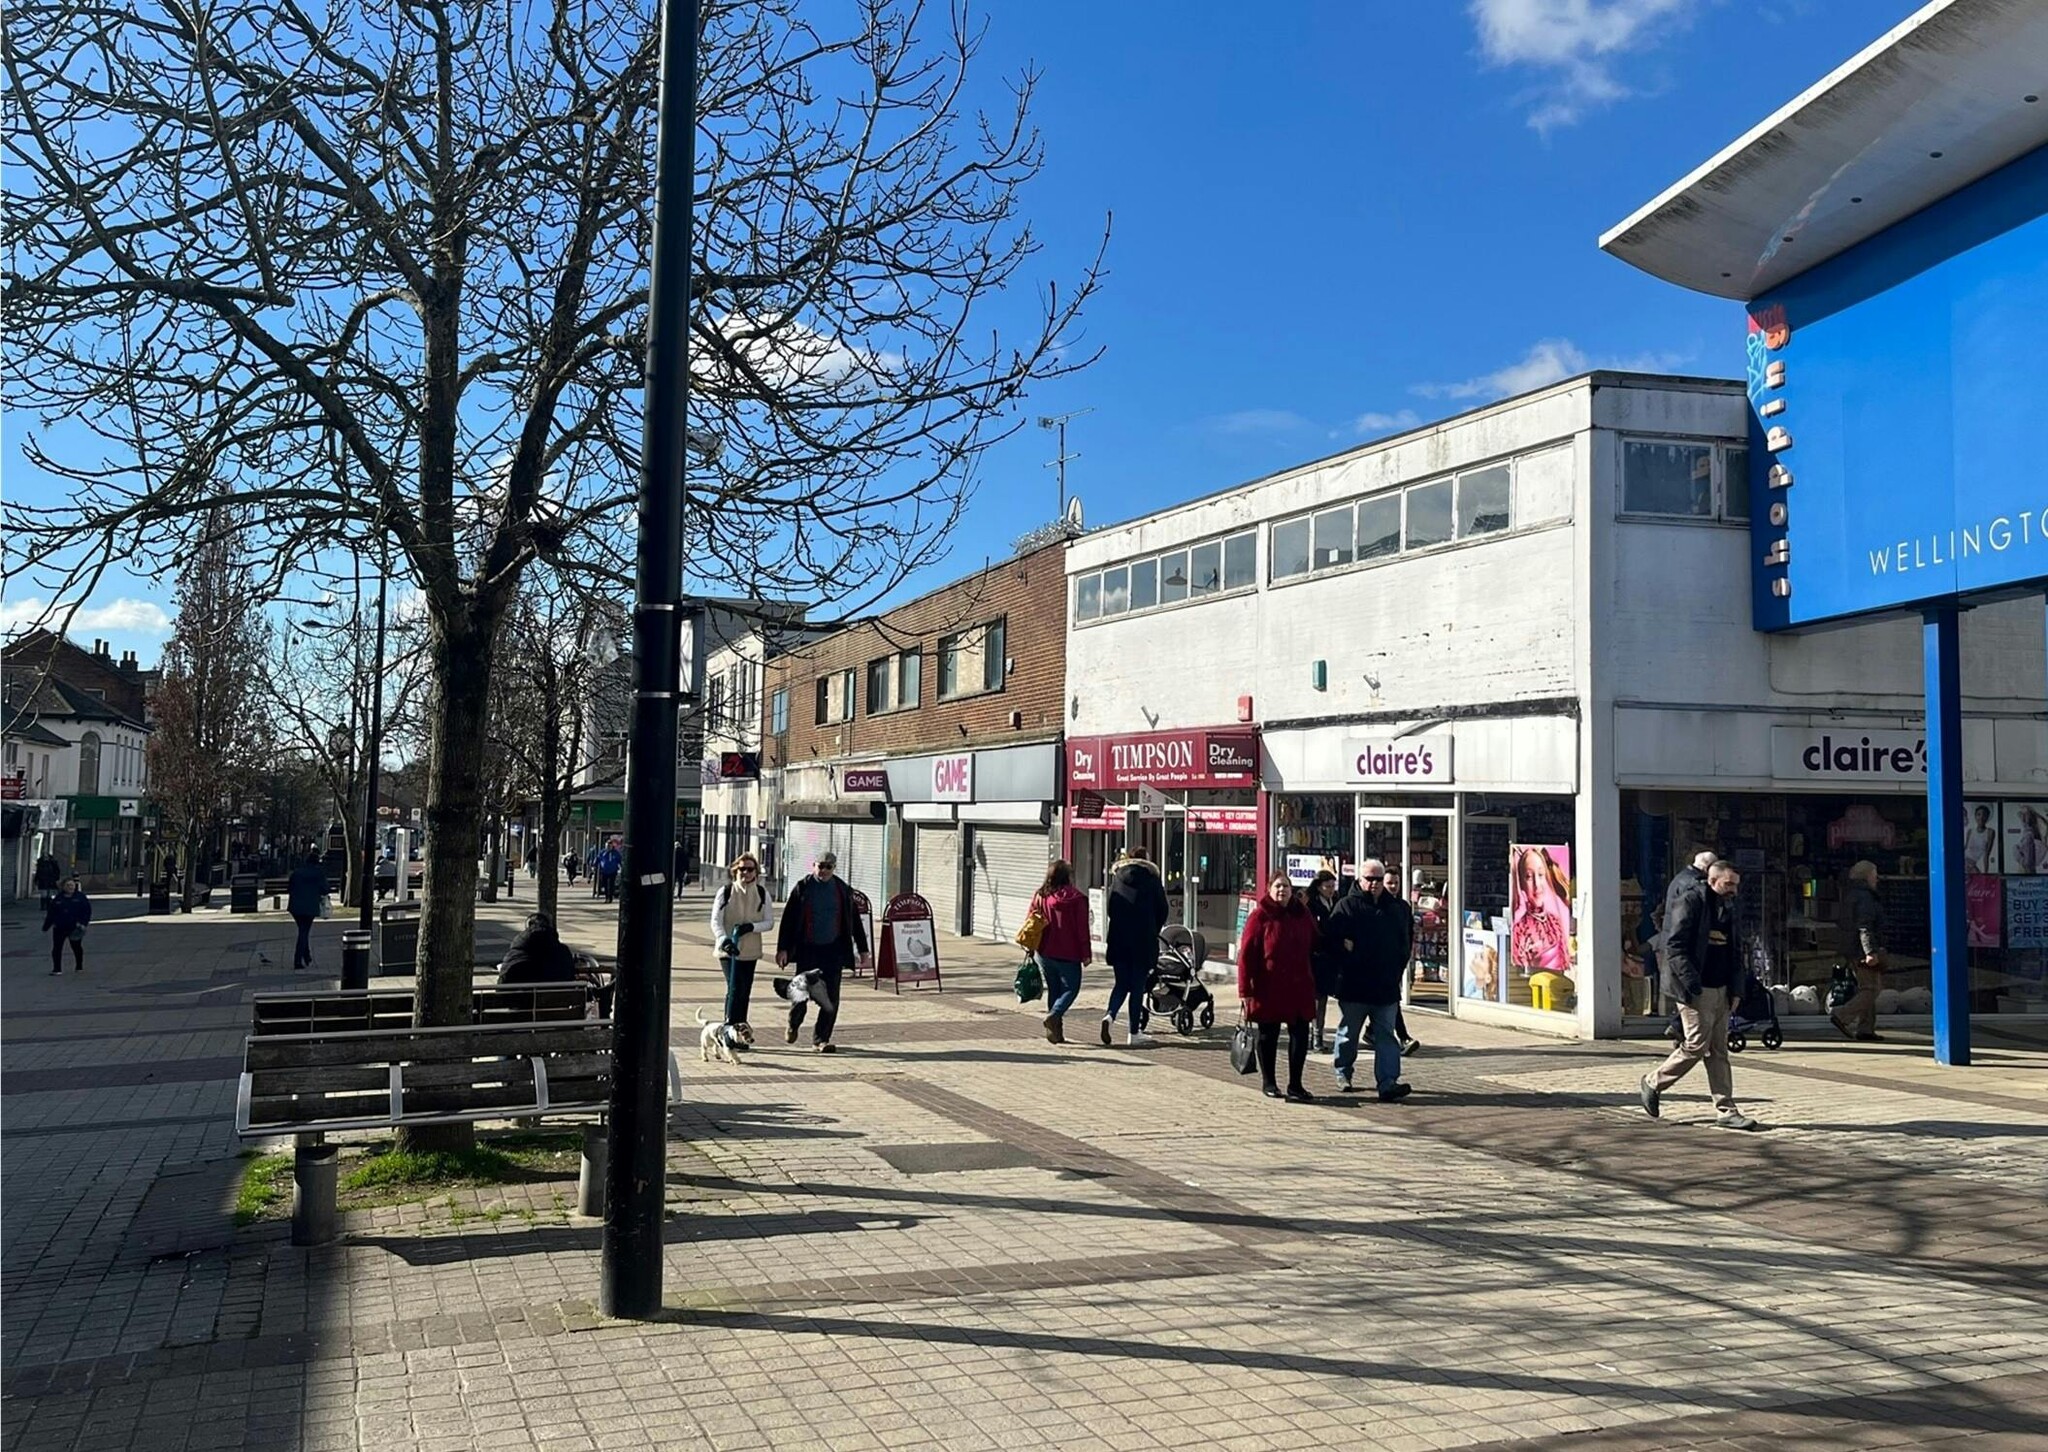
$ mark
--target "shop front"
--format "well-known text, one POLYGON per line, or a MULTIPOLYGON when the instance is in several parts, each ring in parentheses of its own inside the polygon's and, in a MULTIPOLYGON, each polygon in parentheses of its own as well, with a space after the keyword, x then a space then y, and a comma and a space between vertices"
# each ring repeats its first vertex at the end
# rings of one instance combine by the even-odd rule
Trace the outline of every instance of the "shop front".
POLYGON ((1161 870, 1169 900, 1171 919, 1199 935, 1210 962, 1233 962, 1239 931, 1259 891, 1263 801, 1259 788, 1259 731, 1239 725, 1129 735, 1070 738, 1067 744, 1066 852, 1074 867, 1076 880, 1090 895, 1092 920, 1099 935, 1105 919, 1105 887, 1117 857, 1127 847, 1138 849, 1161 870))
MULTIPOLYGON (((1780 1015, 1823 1026, 1834 971, 1853 960, 1847 906, 1850 869, 1862 861, 1876 868, 1888 951, 1878 1008, 1881 1026, 1923 1027, 1934 1011, 1932 876, 1924 731, 1834 719, 1819 724, 1780 722, 1745 734, 1758 767, 1768 750, 1768 790, 1626 787, 1620 792, 1624 1010, 1657 1021, 1669 1010, 1649 973, 1665 883, 1698 850, 1714 850, 1742 870, 1738 907, 1749 967, 1775 990, 1780 1015)), ((1962 850, 1968 957, 1967 1006, 1972 1017, 2048 1014, 2048 788, 2048 734, 2037 722, 1965 721, 1965 796, 1955 831, 1962 850)))
POLYGON ((1349 891, 1364 861, 1378 861, 1415 913, 1415 946, 1406 1000, 1413 1007, 1510 1020, 1532 1015, 1560 1030, 1574 1014, 1582 968, 1574 924, 1573 848, 1577 839, 1577 723, 1568 716, 1499 716, 1447 722, 1266 730, 1269 860, 1305 887, 1322 869, 1337 873, 1341 891, 1349 891))

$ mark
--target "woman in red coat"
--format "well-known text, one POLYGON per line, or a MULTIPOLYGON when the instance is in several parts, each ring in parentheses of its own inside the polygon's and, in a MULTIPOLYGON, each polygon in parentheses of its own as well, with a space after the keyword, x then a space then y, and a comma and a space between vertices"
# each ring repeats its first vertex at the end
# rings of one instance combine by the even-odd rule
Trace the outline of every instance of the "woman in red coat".
POLYGON ((1039 891, 1029 906, 1047 920, 1036 954, 1045 983, 1049 1010, 1042 1023, 1049 1043, 1064 1043, 1063 1018, 1081 991, 1083 966, 1092 959, 1088 899, 1073 884, 1070 864, 1063 859, 1053 862, 1039 891))
POLYGON ((1288 1027, 1289 1082, 1284 1097, 1295 1102, 1314 1102, 1300 1081, 1310 1045, 1310 1022, 1316 1005, 1312 958, 1318 935, 1317 920, 1297 894, 1285 870, 1270 877, 1267 894, 1250 912, 1239 946, 1237 959, 1239 992, 1244 1016, 1258 1027, 1258 1060, 1266 1096, 1283 1097, 1275 1079, 1280 1027, 1288 1027))

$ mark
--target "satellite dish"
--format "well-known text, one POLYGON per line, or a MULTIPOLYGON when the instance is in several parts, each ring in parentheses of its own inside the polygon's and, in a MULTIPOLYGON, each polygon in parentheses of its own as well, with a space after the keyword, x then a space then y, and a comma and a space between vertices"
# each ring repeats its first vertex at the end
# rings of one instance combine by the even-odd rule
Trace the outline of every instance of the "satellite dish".
POLYGON ((1083 510, 1082 501, 1078 495, 1069 500, 1064 516, 1067 523, 1078 530, 1083 527, 1083 510))

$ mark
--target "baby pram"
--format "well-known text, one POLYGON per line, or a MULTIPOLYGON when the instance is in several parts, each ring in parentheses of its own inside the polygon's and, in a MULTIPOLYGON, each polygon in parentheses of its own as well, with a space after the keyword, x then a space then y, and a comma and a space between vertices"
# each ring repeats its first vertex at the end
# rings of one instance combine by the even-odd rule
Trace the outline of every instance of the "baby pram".
POLYGON ((1141 1031, 1155 1012, 1167 1017, 1178 1034, 1191 1034, 1198 1022, 1202 1028, 1212 1027, 1215 1020, 1215 999, 1201 979, 1200 968, 1207 954, 1203 938, 1178 924, 1161 930, 1157 956, 1148 979, 1145 1001, 1139 1007, 1139 1023, 1141 1031))
POLYGON ((1730 1052, 1740 1052, 1747 1048, 1747 1033, 1760 1030, 1760 1041, 1766 1049, 1775 1050, 1781 1047, 1783 1038, 1773 995, 1760 974, 1750 973, 1741 999, 1730 1014, 1728 1045, 1730 1052))

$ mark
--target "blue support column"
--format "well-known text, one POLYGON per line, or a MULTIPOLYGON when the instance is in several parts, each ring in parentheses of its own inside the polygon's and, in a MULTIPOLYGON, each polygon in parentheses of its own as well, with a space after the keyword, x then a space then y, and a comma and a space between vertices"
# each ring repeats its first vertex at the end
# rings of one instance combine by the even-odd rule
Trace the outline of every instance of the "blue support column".
POLYGON ((1923 630, 1928 788, 1931 972, 1934 1054, 1937 1062, 1958 1067, 1970 1064, 1969 967, 1963 867, 1959 827, 1965 809, 1962 774, 1962 735, 1959 660, 1959 612, 1952 603, 1925 610, 1923 630))

